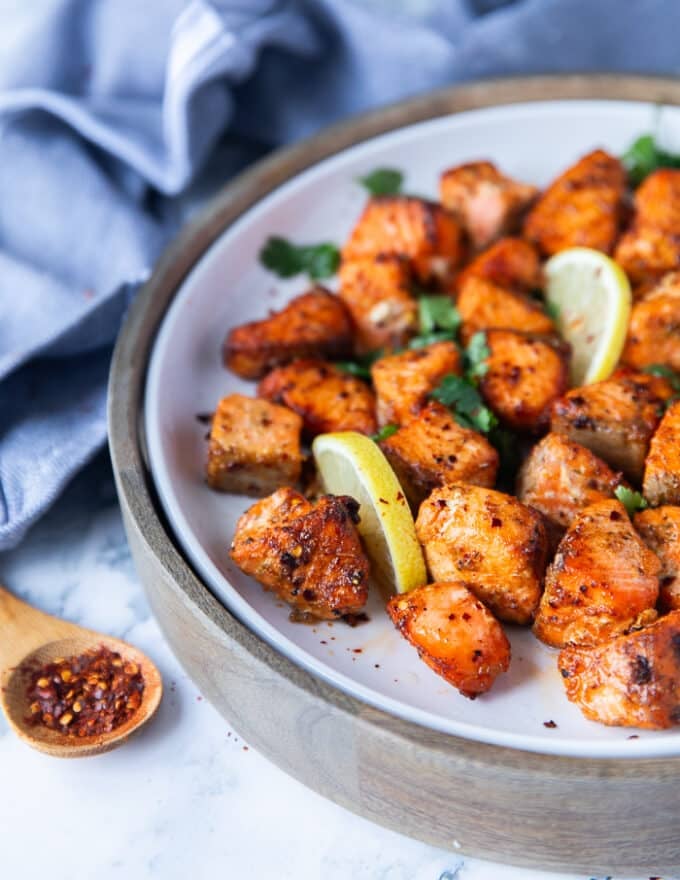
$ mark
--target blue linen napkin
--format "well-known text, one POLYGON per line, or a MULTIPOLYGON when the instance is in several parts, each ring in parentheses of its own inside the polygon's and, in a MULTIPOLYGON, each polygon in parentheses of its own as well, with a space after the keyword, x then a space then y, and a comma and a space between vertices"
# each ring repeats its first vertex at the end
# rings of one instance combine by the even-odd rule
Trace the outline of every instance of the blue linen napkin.
POLYGON ((14 545, 55 498, 70 478, 106 442, 105 389, 112 344, 130 298, 150 271, 164 244, 202 200, 244 165, 278 144, 296 140, 343 116, 444 84, 488 75, 569 70, 616 70, 677 73, 680 66, 675 29, 679 16, 676 0, 628 0, 623 15, 620 0, 209 0, 102 0, 93 4, 80 0, 2 0, 0 39, 0 550, 14 545))

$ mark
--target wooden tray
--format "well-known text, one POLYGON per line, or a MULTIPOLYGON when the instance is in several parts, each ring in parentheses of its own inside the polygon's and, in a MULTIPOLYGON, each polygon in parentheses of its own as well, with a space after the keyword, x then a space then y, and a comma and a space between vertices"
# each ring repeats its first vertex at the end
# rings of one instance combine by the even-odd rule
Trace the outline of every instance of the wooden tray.
POLYGON ((680 104, 680 82, 666 79, 606 75, 523 78, 480 82, 441 91, 341 123, 306 142, 273 155, 225 187, 169 247, 131 309, 115 350, 109 386, 109 420, 111 453, 126 530, 137 569, 164 634, 190 676, 244 738, 291 775, 332 800, 380 824, 438 846, 474 856, 538 868, 589 872, 662 874, 680 867, 680 759, 584 759, 555 757, 490 746, 431 731, 376 710, 325 683, 290 662, 248 630, 213 597, 178 550, 161 512, 147 470, 141 424, 141 407, 148 357, 158 325, 178 286, 207 248, 240 214, 281 183, 313 163, 359 141, 414 122, 469 109, 536 100, 582 98, 632 100, 680 104))

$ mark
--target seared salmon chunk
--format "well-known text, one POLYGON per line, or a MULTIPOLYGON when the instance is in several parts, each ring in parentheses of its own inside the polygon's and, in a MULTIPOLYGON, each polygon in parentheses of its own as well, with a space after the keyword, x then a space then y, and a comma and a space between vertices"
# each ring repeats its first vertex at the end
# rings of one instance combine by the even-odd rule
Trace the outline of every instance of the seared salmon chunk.
POLYGON ((300 478, 302 461, 300 442, 302 423, 301 417, 287 408, 265 401, 234 394, 221 400, 213 417, 209 441, 207 467, 207 482, 213 489, 240 494, 263 496, 284 485, 296 484, 300 478))
POLYGON ((593 648, 575 647, 567 648, 560 653, 558 663, 568 699, 578 705, 586 718, 603 724, 648 729, 664 729, 680 723, 680 611, 675 611, 639 631, 624 635, 593 648))
POLYGON ((421 505, 416 522, 417 535, 423 547, 429 571, 436 581, 462 581, 501 620, 522 624, 530 623, 538 607, 547 560, 547 537, 541 516, 513 497, 497 491, 470 485, 457 484, 436 488, 421 505))
POLYGON ((526 292, 542 287, 542 275, 538 253, 530 243, 521 238, 504 237, 475 257, 457 277, 456 288, 460 290, 465 281, 472 277, 489 281, 503 288, 526 292))
POLYGON ((403 196, 385 196, 371 198, 353 231, 342 253, 343 262, 385 254, 391 254, 408 258, 418 279, 423 283, 448 281, 464 257, 464 244, 461 228, 457 219, 439 204, 418 198, 403 196))
POLYGON ((665 504, 680 504, 680 401, 672 404, 665 414, 652 438, 644 470, 643 493, 648 502, 654 506, 665 504))
POLYGON ((271 368, 301 358, 313 357, 339 359, 349 356, 353 349, 353 330, 349 314, 341 300, 322 287, 317 287, 289 301, 286 307, 264 319, 248 323, 232 329, 228 334, 224 344, 223 353, 225 365, 243 378, 252 379, 260 378, 271 368))
POLYGON ((492 329, 507 329, 541 335, 550 335, 556 332, 555 325, 539 303, 524 293, 505 288, 487 280, 471 276, 462 284, 457 301, 457 307, 463 322, 463 339, 467 342, 476 331, 492 329))
POLYGON ((478 250, 486 247, 501 236, 518 230, 524 214, 538 194, 538 190, 533 186, 516 181, 502 174, 492 162, 478 161, 450 168, 442 174, 440 182, 440 195, 442 203, 459 218, 469 237, 474 248, 478 250))
POLYGON ((517 495, 522 502, 539 511, 553 528, 562 531, 567 528, 580 510, 598 501, 613 498, 616 488, 624 482, 621 474, 613 471, 608 465, 586 448, 562 435, 549 433, 532 448, 519 473, 517 495))
POLYGON ((231 557, 241 570, 299 611, 320 619, 331 619, 360 612, 367 600, 368 592, 369 563, 362 547, 356 528, 358 520, 358 504, 352 497, 323 495, 314 505, 292 488, 282 488, 270 496, 257 502, 239 518, 230 552, 231 557))
POLYGON ((486 340, 490 353, 485 362, 488 369, 481 379, 480 390, 486 402, 506 426, 522 432, 539 433, 547 427, 553 402, 563 394, 567 388, 569 348, 563 343, 510 330, 491 329, 486 332, 486 340))
POLYGON ((375 398, 367 384, 331 365, 321 361, 303 360, 276 368, 261 381, 258 387, 258 396, 285 405, 303 418, 305 436, 313 437, 321 433, 351 430, 370 435, 376 432, 375 398))
POLYGON ((419 587, 405 594, 393 596, 387 604, 387 611, 398 630, 417 650, 420 658, 432 669, 460 691, 465 696, 472 699, 489 690, 497 676, 508 669, 511 652, 510 645, 501 626, 489 611, 464 584, 457 582, 439 582, 419 587))
POLYGON ((596 150, 586 155, 557 178, 540 197, 528 215, 524 227, 524 236, 537 245, 544 255, 549 256, 567 248, 578 246, 587 247, 610 253, 614 247, 624 216, 624 200, 626 189, 626 173, 620 161, 602 150, 596 150))
POLYGON ((647 509, 637 513, 633 521, 636 529, 649 548, 657 555, 661 563, 660 580, 659 607, 662 612, 680 609, 680 507, 665 505, 654 509, 647 509))
POLYGON ((534 635, 554 648, 569 645, 595 645, 654 620, 656 616, 654 608, 658 597, 660 562, 635 531, 622 504, 617 499, 598 501, 579 512, 570 525, 547 572, 544 591, 534 625, 534 635))
POLYGON ((343 262, 340 269, 340 297, 351 315, 356 331, 356 350, 360 354, 381 350, 390 350, 404 346, 418 329, 418 305, 411 293, 412 272, 406 258, 391 254, 382 254, 375 256, 343 262))
POLYGON ((620 470, 638 486, 642 481, 645 462, 651 439, 660 421, 666 402, 672 395, 672 388, 665 379, 645 373, 620 368, 609 379, 582 387, 572 389, 554 403, 551 415, 551 430, 585 446, 616 470, 620 470))
POLYGON ((641 369, 648 366, 660 364, 680 373, 680 273, 670 273, 662 278, 660 282, 647 292, 633 305, 625 348, 621 360, 632 368, 641 369))
POLYGON ((400 425, 405 424, 417 414, 427 402, 429 394, 439 385, 444 377, 451 374, 459 375, 461 371, 461 358, 457 347, 453 341, 442 341, 417 349, 410 350, 380 358, 370 368, 377 401, 377 418, 381 426, 392 423, 400 425))
POLYGON ((494 486, 499 460, 498 452, 481 434, 457 424, 450 411, 440 404, 432 401, 394 434, 380 443, 381 448, 391 465, 413 509, 417 510, 420 504, 434 488, 451 483, 469 483, 489 487, 494 486))

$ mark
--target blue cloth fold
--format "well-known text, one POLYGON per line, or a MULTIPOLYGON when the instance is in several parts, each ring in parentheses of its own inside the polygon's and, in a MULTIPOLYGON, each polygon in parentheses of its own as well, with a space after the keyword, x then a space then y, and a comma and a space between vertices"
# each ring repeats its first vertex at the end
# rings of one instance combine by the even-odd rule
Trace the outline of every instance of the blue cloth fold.
POLYGON ((210 193, 251 160, 274 146, 298 139, 343 116, 445 84, 486 75, 551 70, 633 70, 674 74, 680 67, 674 28, 679 13, 675 0, 629 0, 622 15, 619 0, 219 0, 112 0, 94 3, 89 0, 0 0, 3 27, 0 31, 0 549, 12 546, 57 496, 67 481, 105 442, 105 381, 113 342, 128 303, 177 227, 210 193))

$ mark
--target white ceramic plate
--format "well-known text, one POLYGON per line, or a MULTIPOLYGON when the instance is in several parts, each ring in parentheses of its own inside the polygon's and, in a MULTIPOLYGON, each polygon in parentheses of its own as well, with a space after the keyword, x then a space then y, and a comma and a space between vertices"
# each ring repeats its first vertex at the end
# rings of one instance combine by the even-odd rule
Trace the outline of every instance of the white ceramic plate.
POLYGON ((259 265, 257 255, 267 236, 279 234, 303 244, 326 240, 344 242, 367 197, 355 179, 382 165, 403 169, 408 191, 436 197, 438 177, 443 168, 479 158, 490 158, 512 176, 541 186, 587 151, 600 145, 619 155, 638 134, 655 130, 669 145, 680 145, 680 110, 649 105, 623 102, 563 101, 519 105, 464 113, 406 127, 355 146, 308 169, 259 202, 217 240, 184 281, 162 324, 153 351, 146 390, 145 421, 151 469, 159 496, 181 546, 217 597, 250 628, 292 660, 365 702, 424 726, 489 743, 552 754, 603 757, 680 755, 680 732, 647 732, 605 727, 585 720, 578 709, 568 702, 556 667, 556 652, 539 643, 527 630, 508 628, 513 654, 510 671, 498 679, 490 693, 474 701, 467 700, 419 661, 415 652, 395 630, 374 594, 367 609, 370 621, 353 629, 341 622, 302 625, 288 621, 289 609, 236 569, 227 556, 236 521, 253 499, 214 493, 204 484, 205 428, 195 416, 213 410, 218 399, 231 392, 254 393, 254 384, 240 380, 222 368, 220 350, 227 329, 248 320, 260 318, 306 288, 303 277, 283 283, 259 265))

